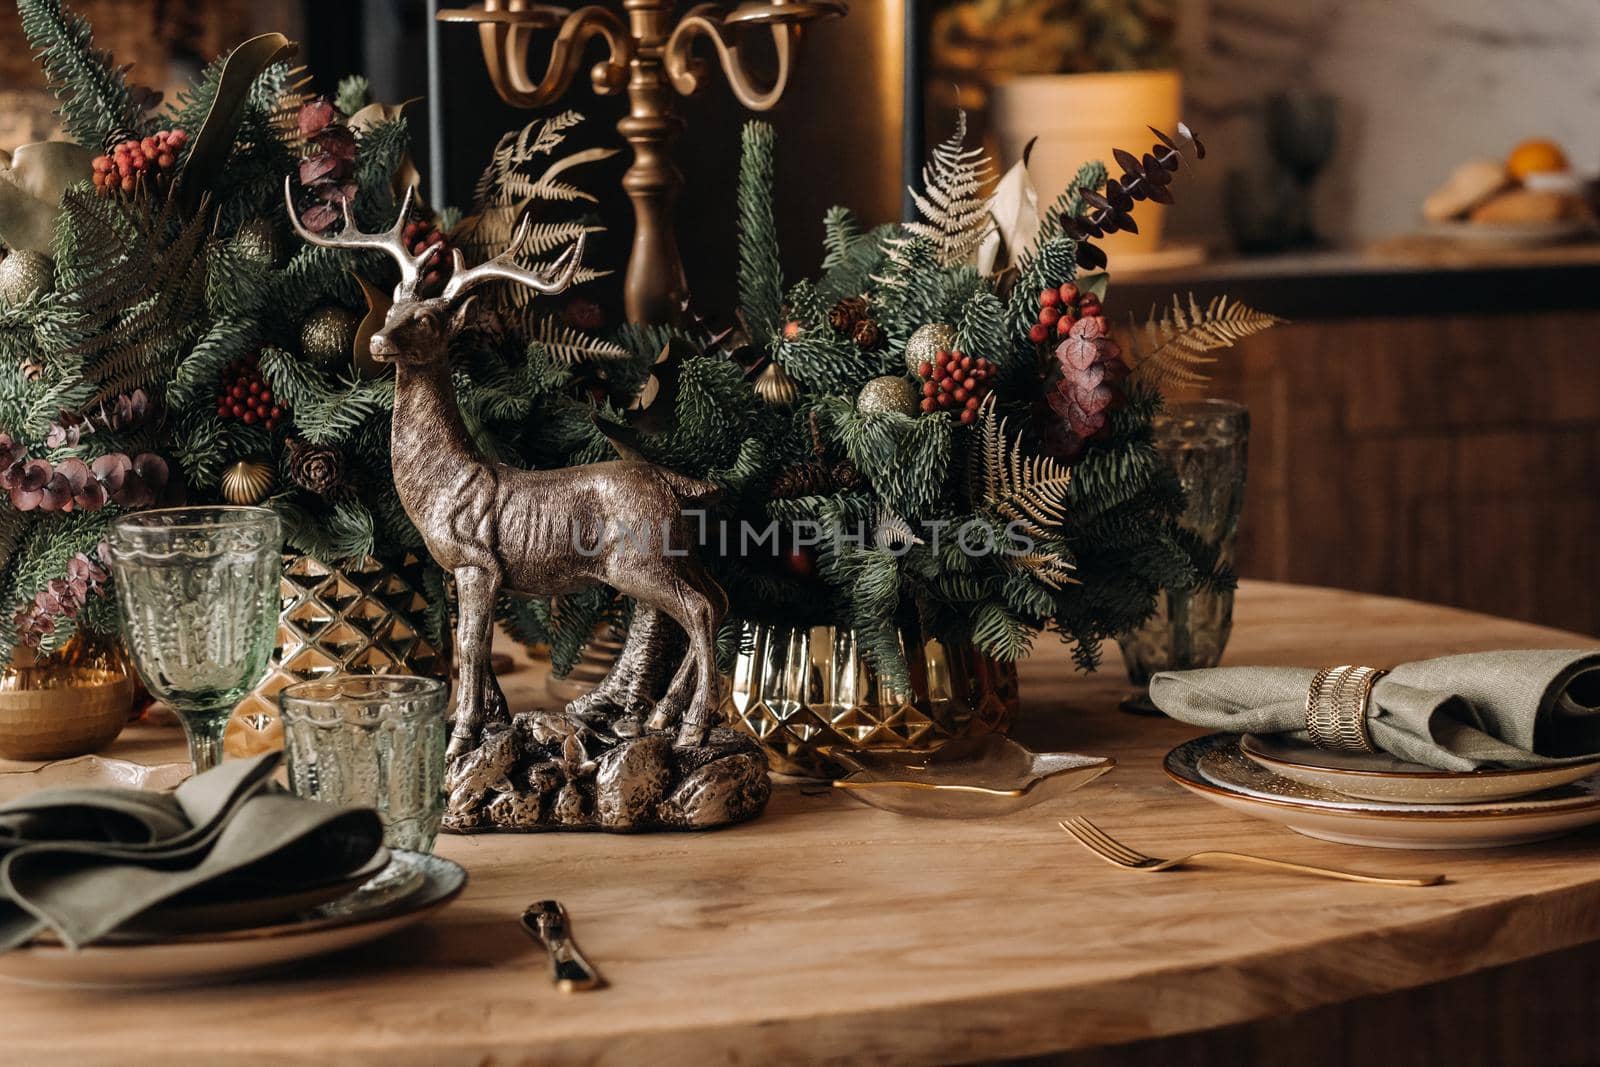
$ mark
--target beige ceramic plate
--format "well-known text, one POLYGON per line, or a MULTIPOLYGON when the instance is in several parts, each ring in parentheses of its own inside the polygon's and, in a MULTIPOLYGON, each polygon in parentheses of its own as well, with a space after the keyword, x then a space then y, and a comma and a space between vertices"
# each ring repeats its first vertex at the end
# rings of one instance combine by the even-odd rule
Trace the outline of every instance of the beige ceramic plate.
POLYGON ((174 788, 191 776, 192 768, 188 761, 148 765, 117 759, 91 755, 0 772, 0 804, 44 788, 128 788, 155 791, 166 791, 174 788))
POLYGON ((1311 837, 1343 843, 1388 848, 1430 850, 1499 847, 1553 838, 1600 822, 1600 778, 1589 779, 1531 798, 1487 804, 1425 805, 1385 803, 1348 797, 1286 779, 1253 762, 1239 750, 1237 734, 1211 734, 1186 743, 1167 753, 1165 771, 1180 786, 1226 808, 1273 822, 1311 837))
POLYGON ((1246 756, 1284 778, 1340 794, 1377 801, 1440 804, 1484 803, 1523 797, 1585 779, 1600 771, 1600 758, 1576 764, 1531 769, 1458 772, 1442 771, 1406 762, 1384 753, 1373 754, 1330 752, 1282 737, 1243 735, 1239 746, 1246 756))
POLYGON ((1066 753, 1036 753, 1002 735, 992 734, 952 742, 937 750, 882 749, 862 750, 827 749, 827 755, 853 770, 846 778, 834 781, 833 786, 866 804, 903 815, 942 818, 975 818, 1001 815, 1026 808, 1089 783, 1114 768, 1114 759, 1066 753))
MULTIPOLYGON (((136 918, 127 925, 129 936, 222 931, 265 926, 281 922, 346 896, 382 872, 390 865, 392 857, 388 849, 380 847, 371 860, 355 871, 332 880, 270 895, 229 899, 179 899, 136 918)), ((422 885, 420 873, 412 882, 413 887, 422 885)))
POLYGON ((453 900, 464 888, 468 875, 459 865, 437 856, 396 850, 393 863, 421 873, 421 886, 397 898, 389 889, 363 890, 329 903, 297 921, 213 934, 187 934, 146 941, 91 945, 75 952, 58 944, 37 942, 0 956, 0 978, 33 986, 72 988, 165 988, 236 979, 379 939, 418 922, 453 900))

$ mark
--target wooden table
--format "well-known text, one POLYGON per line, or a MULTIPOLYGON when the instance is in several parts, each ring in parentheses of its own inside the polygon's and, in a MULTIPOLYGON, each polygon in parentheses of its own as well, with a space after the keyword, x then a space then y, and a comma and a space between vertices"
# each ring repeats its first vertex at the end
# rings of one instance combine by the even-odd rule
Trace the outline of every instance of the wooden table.
MULTIPOLYGON (((443 838, 438 849, 472 872, 465 896, 427 924, 363 951, 314 963, 293 976, 179 992, 113 995, 4 989, 0 1057, 7 1062, 111 1063, 225 1059, 229 1063, 588 1063, 952 1062, 1074 1052, 1067 1062, 1224 1062, 1296 1048, 1303 1064, 1432 1035, 1432 1049, 1526 1051, 1556 1032, 1549 1020, 1518 1023, 1518 1003, 1498 1001, 1517 969, 1462 977, 1600 939, 1600 836, 1494 851, 1407 854, 1326 844, 1229 813, 1182 792, 1160 773, 1161 754, 1194 731, 1169 721, 1130 717, 1114 709, 1126 686, 1115 659, 1096 677, 1077 676, 1060 646, 1048 644, 1023 669, 1024 741, 1117 756, 1119 769, 1083 791, 998 821, 954 822, 899 818, 814 789, 783 785, 757 823, 702 836, 488 836, 443 838), (1054 821, 1076 811, 1157 855, 1204 844, 1395 873, 1444 871, 1448 885, 1401 890, 1223 869, 1146 876, 1112 869, 1063 836, 1054 821), (528 902, 550 896, 568 903, 581 944, 613 983, 603 992, 563 996, 550 987, 542 953, 519 933, 514 918, 528 902), (1428 991, 1326 1007, 1428 985, 1444 1003, 1427 1002, 1428 991), (1204 1032, 1175 1060, 1171 1038, 1204 1032), (1318 1043, 1299 1049, 1294 1023, 1318 1043)), ((1488 648, 1589 645, 1592 639, 1420 604, 1309 588, 1245 583, 1229 660, 1234 663, 1373 663, 1488 648)), ((1524 977, 1552 979, 1523 1009, 1544 1010, 1596 967, 1569 952, 1559 965, 1532 963, 1524 977)), ((176 758, 177 740, 144 733, 118 743, 143 758, 176 758)), ((510 676, 525 695, 541 684, 531 667, 510 676)), ((1560 1062, 1590 1060, 1593 1050, 1566 1046, 1560 1062)))

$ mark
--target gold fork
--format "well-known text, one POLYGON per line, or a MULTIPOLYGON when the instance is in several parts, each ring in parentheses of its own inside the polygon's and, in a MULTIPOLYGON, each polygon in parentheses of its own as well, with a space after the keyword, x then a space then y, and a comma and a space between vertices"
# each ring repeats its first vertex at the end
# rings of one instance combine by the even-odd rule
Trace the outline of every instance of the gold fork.
POLYGON ((1445 880, 1443 875, 1408 878, 1383 877, 1308 865, 1245 854, 1222 851, 1200 851, 1173 859, 1162 859, 1146 855, 1116 840, 1085 818, 1073 817, 1059 823, 1060 827, 1094 853, 1114 865, 1132 870, 1161 871, 1192 865, 1198 861, 1230 861, 1355 882, 1395 886, 1417 887, 1441 884, 1445 880))

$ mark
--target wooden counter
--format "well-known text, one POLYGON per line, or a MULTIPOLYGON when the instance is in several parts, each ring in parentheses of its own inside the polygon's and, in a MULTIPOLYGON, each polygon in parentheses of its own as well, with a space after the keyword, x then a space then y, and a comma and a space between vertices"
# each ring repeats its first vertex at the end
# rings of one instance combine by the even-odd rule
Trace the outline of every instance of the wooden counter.
MULTIPOLYGON (((1025 740, 1118 757, 1118 770, 1082 791, 1001 820, 954 822, 900 818, 816 789, 782 786, 759 822, 702 836, 489 836, 443 839, 439 851, 467 865, 473 878, 463 898, 424 925, 364 951, 313 963, 296 974, 239 985, 141 995, 3 989, 5 1063, 225 1062, 232 1064, 932 1063, 1071 1053, 1086 1062, 1235 1063, 1251 1050, 1276 1063, 1292 1048, 1297 1062, 1402 1062, 1402 1050, 1512 1050, 1481 1062, 1584 1062, 1600 1054, 1592 1021, 1594 955, 1529 974, 1550 980, 1537 996, 1518 998, 1481 971, 1600 940, 1600 835, 1503 850, 1433 854, 1366 850, 1307 839, 1190 797, 1162 777, 1159 757, 1193 730, 1115 711, 1126 682, 1112 669, 1088 680, 1074 673, 1062 647, 1048 644, 1022 669, 1025 740), (1403 890, 1221 868, 1150 876, 1110 868, 1064 836, 1054 821, 1079 812, 1147 851, 1170 855, 1202 844, 1393 873, 1445 872, 1448 885, 1403 890), (532 900, 555 896, 568 904, 580 942, 613 983, 606 991, 564 997, 549 985, 543 954, 517 931, 516 914, 532 900), (1413 992, 1411 1000, 1350 1001, 1455 980, 1449 996, 1413 992), (1312 1010, 1319 1043, 1309 1049, 1294 1039, 1295 1013, 1312 1010), (1585 1014, 1564 1029, 1537 1016, 1576 1001, 1585 1014)), ((1414 603, 1253 582, 1242 588, 1230 662, 1386 664, 1400 658, 1508 646, 1581 645, 1572 635, 1414 603)), ((147 730, 122 746, 146 759, 178 757, 178 738, 152 739, 147 730)), ((539 674, 528 667, 506 677, 515 703, 541 691, 539 674)))

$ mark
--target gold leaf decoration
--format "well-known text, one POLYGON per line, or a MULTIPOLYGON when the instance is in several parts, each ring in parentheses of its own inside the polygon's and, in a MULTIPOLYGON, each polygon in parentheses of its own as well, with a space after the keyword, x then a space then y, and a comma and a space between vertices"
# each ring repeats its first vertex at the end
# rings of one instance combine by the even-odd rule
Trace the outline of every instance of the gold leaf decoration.
POLYGON ((1174 294, 1172 307, 1160 314, 1153 309, 1143 328, 1133 327, 1129 357, 1133 377, 1162 391, 1203 383, 1208 378, 1203 368, 1216 360, 1205 353, 1234 345, 1239 341, 1285 321, 1278 317, 1255 309, 1225 296, 1217 296, 1202 308, 1191 292, 1186 309, 1174 294))
POLYGON ((1055 552, 1043 551, 1035 551, 1007 556, 1007 562, 1012 566, 1028 572, 1039 581, 1053 589, 1058 589, 1065 584, 1076 584, 1077 580, 1072 574, 1072 565, 1055 552))
POLYGON ((997 417, 993 395, 983 405, 979 447, 975 454, 978 461, 981 493, 989 506, 1000 517, 1020 524, 1031 536, 1042 539, 1056 538, 1065 519, 1071 479, 1071 470, 1055 459, 1045 456, 1024 456, 1019 440, 1013 440, 1005 433, 1005 420, 997 417))

